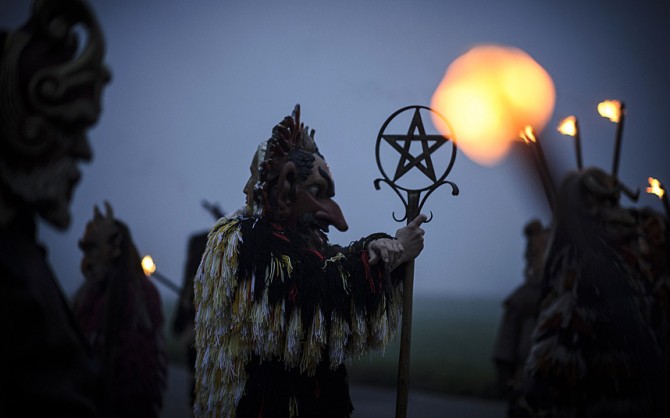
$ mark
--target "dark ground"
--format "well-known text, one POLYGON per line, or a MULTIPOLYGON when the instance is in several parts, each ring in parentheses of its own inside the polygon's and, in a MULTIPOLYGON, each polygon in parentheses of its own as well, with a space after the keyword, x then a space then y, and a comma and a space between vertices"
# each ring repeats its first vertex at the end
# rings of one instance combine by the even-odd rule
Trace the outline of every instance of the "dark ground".
MULTIPOLYGON (((472 398, 440 395, 418 392, 410 392, 409 399, 408 418, 505 418, 505 406, 502 402, 472 398)), ((353 418, 380 418, 393 417, 395 413, 395 390, 370 386, 355 385, 350 389, 355 409, 353 418)), ((183 367, 173 366, 169 370, 169 381, 164 403, 162 418, 187 418, 191 416, 187 395, 188 387, 188 376, 186 371, 183 367)))

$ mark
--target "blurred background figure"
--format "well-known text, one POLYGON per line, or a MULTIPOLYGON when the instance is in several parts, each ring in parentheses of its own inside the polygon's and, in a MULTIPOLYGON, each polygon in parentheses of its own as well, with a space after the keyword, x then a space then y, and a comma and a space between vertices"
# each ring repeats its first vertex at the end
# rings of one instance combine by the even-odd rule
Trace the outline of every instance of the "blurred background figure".
POLYGON ((517 406, 518 402, 519 379, 530 349, 532 333, 535 327, 539 311, 541 291, 541 283, 544 264, 544 257, 548 239, 549 229, 544 227, 539 220, 533 219, 525 225, 523 233, 526 239, 524 283, 517 287, 503 302, 503 313, 494 347, 493 360, 496 368, 498 393, 509 401, 508 417, 515 417, 524 416, 517 406))
POLYGON ((654 305, 647 279, 641 270, 638 255, 639 223, 634 211, 620 206, 619 198, 622 193, 633 199, 638 198, 614 177, 595 167, 567 175, 560 188, 552 235, 546 258, 543 282, 546 290, 531 349, 525 368, 523 387, 523 401, 531 416, 556 417, 666 417, 668 413, 669 368, 664 350, 658 343, 650 316, 654 305))
POLYGON ((47 261, 46 251, 37 241, 37 219, 41 218, 59 230, 66 230, 71 224, 70 204, 75 187, 80 178, 79 163, 91 161, 92 155, 86 132, 99 118, 102 89, 111 77, 103 62, 105 53, 104 39, 96 18, 84 1, 56 1, 34 1, 28 22, 16 31, 0 31, 0 328, 3 334, 0 343, 0 416, 38 416, 95 417, 99 408, 101 393, 99 370, 79 330, 65 296, 47 261))
MULTIPOLYGON (((194 294, 194 278, 207 244, 207 237, 209 230, 194 234, 188 239, 187 256, 184 272, 183 283, 179 296, 172 325, 172 333, 176 337, 183 343, 186 349, 186 359, 189 370, 189 376, 190 380, 189 389, 189 399, 192 406, 194 400, 195 380, 195 364, 196 358, 194 324, 195 317, 194 294)), ((217 220, 225 215, 218 205, 203 201, 202 205, 217 220)))
POLYGON ((666 359, 670 359, 670 265, 668 261, 670 250, 668 243, 669 230, 667 224, 667 218, 662 214, 650 208, 644 208, 639 212, 640 226, 639 253, 641 268, 652 293, 653 305, 650 313, 652 325, 656 333, 659 345, 664 348, 666 359))
POLYGON ((83 254, 81 269, 86 280, 77 292, 74 299, 75 314, 85 336, 101 360, 104 378, 103 417, 130 417, 145 418, 158 417, 162 406, 162 399, 167 377, 167 358, 164 347, 163 330, 164 322, 160 297, 156 288, 145 275, 141 265, 140 256, 132 240, 128 226, 114 218, 110 205, 105 201, 106 214, 102 215, 96 205, 93 219, 88 223, 79 244, 83 254))

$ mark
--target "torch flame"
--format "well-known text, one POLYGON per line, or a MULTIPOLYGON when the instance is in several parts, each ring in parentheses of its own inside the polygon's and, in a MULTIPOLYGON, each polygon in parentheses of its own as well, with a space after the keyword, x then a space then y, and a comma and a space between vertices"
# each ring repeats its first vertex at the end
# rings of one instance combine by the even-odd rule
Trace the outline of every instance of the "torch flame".
POLYGON ((519 136, 528 144, 532 142, 537 142, 537 141, 533 128, 529 125, 528 125, 524 127, 524 129, 520 132, 519 136))
POLYGON ((563 119, 559 124, 557 129, 561 134, 570 136, 574 137, 577 131, 576 124, 576 117, 571 115, 563 119))
POLYGON ((549 120, 555 104, 555 87, 549 74, 531 57, 521 49, 492 45, 479 45, 466 52, 451 63, 431 99, 431 107, 450 121, 448 126, 441 118, 433 116, 433 122, 437 130, 444 135, 452 134, 461 151, 474 161, 483 165, 492 166, 504 157, 526 125, 530 125, 540 132, 549 120))
POLYGON ((649 177, 648 180, 650 187, 646 188, 647 193, 654 194, 661 198, 665 195, 665 191, 661 185, 659 180, 655 179, 656 178, 649 177))
POLYGON ((152 274, 156 271, 156 266, 151 256, 149 255, 145 255, 142 259, 141 263, 144 273, 146 276, 150 276, 152 274))
POLYGON ((617 100, 606 100, 599 103, 597 108, 599 113, 602 117, 607 118, 611 121, 617 123, 619 122, 621 115, 621 102, 617 100))

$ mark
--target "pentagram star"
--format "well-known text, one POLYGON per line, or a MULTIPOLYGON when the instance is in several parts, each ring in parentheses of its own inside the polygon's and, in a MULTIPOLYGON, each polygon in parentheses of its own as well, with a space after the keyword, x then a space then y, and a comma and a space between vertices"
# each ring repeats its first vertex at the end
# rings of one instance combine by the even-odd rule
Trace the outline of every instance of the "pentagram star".
POLYGON ((437 181, 431 155, 446 142, 444 137, 440 135, 430 135, 426 134, 424 125, 418 107, 415 112, 406 135, 382 135, 382 138, 396 150, 400 153, 401 157, 397 166, 393 181, 396 181, 414 167, 416 167, 435 183, 437 181), (415 157, 409 152, 412 141, 421 141, 422 153, 415 157), (403 145, 398 144, 403 141, 403 145), (429 144, 430 140, 434 143, 429 144))

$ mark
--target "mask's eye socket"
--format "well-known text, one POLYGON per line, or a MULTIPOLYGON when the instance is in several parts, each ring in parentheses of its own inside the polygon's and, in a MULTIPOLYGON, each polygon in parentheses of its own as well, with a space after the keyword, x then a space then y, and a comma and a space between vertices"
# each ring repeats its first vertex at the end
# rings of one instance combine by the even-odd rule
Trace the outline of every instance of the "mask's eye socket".
POLYGON ((309 187, 308 191, 313 197, 317 198, 321 197, 322 193, 321 188, 317 186, 314 185, 309 187))

